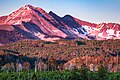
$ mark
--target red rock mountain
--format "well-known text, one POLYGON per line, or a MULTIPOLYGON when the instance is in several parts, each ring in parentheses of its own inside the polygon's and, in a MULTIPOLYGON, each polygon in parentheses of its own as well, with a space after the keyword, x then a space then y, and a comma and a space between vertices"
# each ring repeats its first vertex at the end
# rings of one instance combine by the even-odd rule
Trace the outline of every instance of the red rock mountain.
POLYGON ((30 5, 26 5, 24 6, 12 13, 7 16, 4 16, 0 17, 0 44, 9 43, 9 42, 13 42, 24 39, 36 39, 47 40, 49 41, 58 39, 63 38, 70 39, 74 39, 78 38, 83 39, 94 39, 98 40, 105 39, 119 39, 120 37, 120 25, 115 23, 103 23, 99 24, 91 23, 84 21, 78 19, 70 15, 65 15, 64 17, 60 17, 56 15, 56 14, 51 11, 48 13, 42 9, 38 7, 34 7, 30 5))

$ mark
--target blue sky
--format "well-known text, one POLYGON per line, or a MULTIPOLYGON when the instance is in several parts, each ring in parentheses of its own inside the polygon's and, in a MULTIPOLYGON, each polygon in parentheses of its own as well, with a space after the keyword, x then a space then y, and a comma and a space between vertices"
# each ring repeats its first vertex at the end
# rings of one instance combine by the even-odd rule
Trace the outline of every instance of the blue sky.
POLYGON ((44 10, 48 12, 51 11, 55 12, 58 15, 62 17, 63 16, 67 14, 69 14, 82 20, 83 20, 96 23, 107 22, 111 22, 120 23, 120 0, 0 0, 0 16, 6 15, 9 14, 14 11, 23 6, 27 4, 30 4, 34 6, 43 8, 44 10))

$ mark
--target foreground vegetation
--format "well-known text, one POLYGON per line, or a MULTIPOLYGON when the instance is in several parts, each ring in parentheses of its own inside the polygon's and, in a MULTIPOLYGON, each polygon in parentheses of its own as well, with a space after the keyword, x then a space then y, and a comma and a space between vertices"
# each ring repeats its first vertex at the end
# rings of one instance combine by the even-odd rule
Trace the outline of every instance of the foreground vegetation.
POLYGON ((0 72, 0 80, 120 80, 120 73, 112 73, 106 72, 108 71, 103 68, 102 67, 99 71, 95 72, 90 71, 86 68, 84 68, 80 70, 73 69, 75 70, 68 71, 70 70, 58 71, 39 71, 35 73, 35 72, 31 70, 32 71, 28 71, 12 72, 0 72))

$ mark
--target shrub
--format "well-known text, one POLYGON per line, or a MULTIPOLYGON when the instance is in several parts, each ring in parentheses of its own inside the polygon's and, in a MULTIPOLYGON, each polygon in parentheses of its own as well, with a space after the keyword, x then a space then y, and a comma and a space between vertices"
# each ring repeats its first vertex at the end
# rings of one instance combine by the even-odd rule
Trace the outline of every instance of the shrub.
POLYGON ((106 77, 108 73, 107 68, 101 65, 101 66, 98 71, 99 72, 97 72, 100 80, 105 80, 105 76, 106 77))

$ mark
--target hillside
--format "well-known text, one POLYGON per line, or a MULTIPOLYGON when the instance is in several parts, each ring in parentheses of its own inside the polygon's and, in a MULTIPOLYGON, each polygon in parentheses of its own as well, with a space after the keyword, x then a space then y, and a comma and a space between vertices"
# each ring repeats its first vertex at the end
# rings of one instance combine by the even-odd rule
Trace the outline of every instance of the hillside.
MULTIPOLYGON (((92 57, 93 61, 98 58, 99 59, 101 59, 98 61, 104 60, 102 61, 112 59, 115 64, 114 64, 115 66, 118 62, 116 60, 118 54, 120 57, 120 40, 106 40, 102 41, 92 40, 60 40, 53 42, 49 42, 38 40, 21 40, 23 41, 18 41, 14 43, 2 45, 0 47, 0 55, 1 65, 3 65, 10 62, 15 62, 18 60, 22 63, 26 62, 30 62, 32 69, 34 66, 34 62, 37 61, 42 60, 42 63, 43 61, 45 65, 50 59, 58 61, 57 62, 57 64, 61 64, 67 63, 64 65, 66 66, 69 62, 70 63, 73 64, 74 64, 74 60, 75 62, 78 58, 80 61, 81 65, 85 60, 86 62, 86 58, 85 58, 81 58, 83 56, 83 57, 87 56, 92 57), (81 59, 84 61, 81 63, 81 59), (116 58, 115 61, 114 60, 114 58, 116 58)), ((90 59, 91 58, 87 58, 88 59, 90 59)))
MULTIPOLYGON (((57 58, 57 55, 61 55, 66 54, 66 55, 70 54, 69 55, 73 53, 77 56, 84 55, 84 54, 93 55, 93 51, 94 52, 96 56, 97 51, 102 51, 102 49, 105 53, 106 52, 110 50, 114 50, 114 52, 119 52, 120 50, 120 41, 119 39, 117 40, 99 40, 101 41, 93 40, 58 40, 54 42, 49 42, 38 40, 23 40, 8 44, 1 45, 0 48, 0 49, 4 49, 18 52, 23 55, 27 55, 32 56, 35 54, 42 54, 46 55, 44 57, 56 56, 57 58), (47 56, 48 54, 52 54, 48 56, 47 56)), ((72 59, 73 56, 69 57, 72 59)), ((67 59, 66 57, 65 59, 67 59)))

